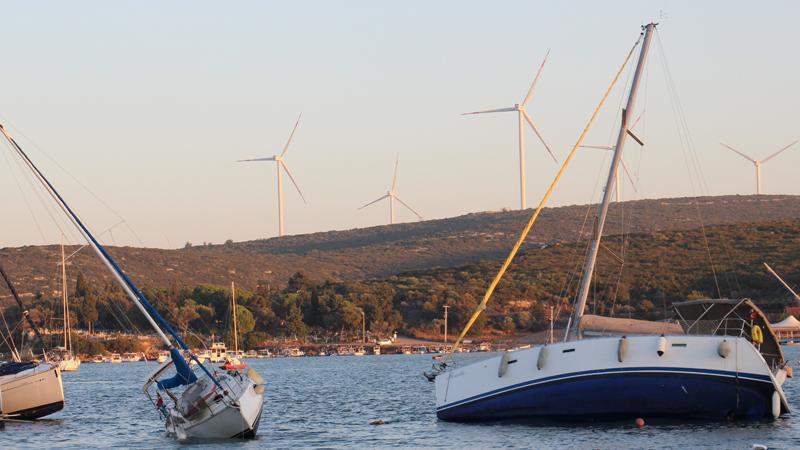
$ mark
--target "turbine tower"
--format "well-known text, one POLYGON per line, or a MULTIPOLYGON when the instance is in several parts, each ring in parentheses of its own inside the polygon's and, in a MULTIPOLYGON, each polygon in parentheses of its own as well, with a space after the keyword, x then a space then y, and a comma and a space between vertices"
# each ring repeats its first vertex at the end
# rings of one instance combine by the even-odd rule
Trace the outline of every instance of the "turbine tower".
POLYGON ((723 146, 736 153, 752 163, 755 167, 756 177, 756 195, 762 195, 761 170, 761 166, 765 163, 774 158, 784 151, 796 144, 798 141, 796 140, 776 152, 761 160, 756 160, 750 157, 738 150, 724 143, 719 143, 723 146))
POLYGON ((394 201, 396 200, 414 214, 421 220, 424 218, 410 206, 398 197, 396 193, 397 178, 397 174, 399 159, 399 154, 398 154, 395 165, 393 179, 391 189, 384 195, 375 200, 368 203, 358 208, 360 210, 387 198, 389 199, 389 214, 390 224, 395 224, 395 208, 394 201))
POLYGON ((237 162, 248 162, 273 161, 276 163, 277 175, 278 199, 278 214, 279 236, 284 236, 284 209, 283 200, 282 169, 286 172, 292 183, 305 203, 307 203, 299 187, 284 161, 284 158, 288 150, 302 115, 300 114, 288 139, 281 153, 270 157, 240 160, 237 162))
POLYGON ((526 190, 525 167, 524 132, 524 120, 528 123, 547 151, 557 164, 558 161, 542 136, 539 130, 526 110, 526 106, 532 97, 536 85, 539 79, 550 52, 550 50, 548 50, 528 91, 522 102, 511 107, 465 113, 461 115, 472 115, 489 113, 508 112, 518 112, 518 118, 519 161, 520 176, 520 209, 526 209, 526 190))

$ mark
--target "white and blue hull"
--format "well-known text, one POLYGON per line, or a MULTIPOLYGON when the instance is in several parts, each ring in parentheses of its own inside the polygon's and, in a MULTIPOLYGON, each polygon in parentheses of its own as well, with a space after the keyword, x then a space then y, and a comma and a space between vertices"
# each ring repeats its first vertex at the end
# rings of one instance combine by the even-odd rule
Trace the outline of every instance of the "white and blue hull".
POLYGON ((659 336, 629 336, 623 360, 619 361, 619 337, 597 338, 548 345, 540 364, 541 346, 507 353, 504 374, 499 375, 503 355, 443 372, 436 379, 437 416, 442 420, 471 421, 522 418, 581 419, 613 419, 666 417, 683 419, 770 418, 789 411, 781 387, 786 375, 783 369, 771 369, 756 348, 745 339, 720 336, 666 336, 666 352, 658 356, 659 336), (722 358, 717 351, 723 339, 729 341, 731 353, 722 358))

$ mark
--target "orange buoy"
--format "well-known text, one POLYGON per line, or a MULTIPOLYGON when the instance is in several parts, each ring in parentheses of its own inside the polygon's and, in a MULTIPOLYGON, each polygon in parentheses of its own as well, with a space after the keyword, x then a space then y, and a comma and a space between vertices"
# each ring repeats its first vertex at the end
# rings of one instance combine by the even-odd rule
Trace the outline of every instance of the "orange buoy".
POLYGON ((637 428, 641 429, 645 427, 645 423, 644 419, 640 418, 638 418, 635 420, 635 424, 637 428))

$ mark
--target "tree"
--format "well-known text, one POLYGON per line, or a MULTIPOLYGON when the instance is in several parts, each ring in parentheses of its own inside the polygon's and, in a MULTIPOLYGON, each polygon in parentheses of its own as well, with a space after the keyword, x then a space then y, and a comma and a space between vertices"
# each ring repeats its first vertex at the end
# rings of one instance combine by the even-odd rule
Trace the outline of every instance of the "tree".
POLYGON ((82 272, 78 272, 76 282, 75 295, 78 308, 79 316, 82 322, 87 328, 90 335, 93 334, 93 324, 98 320, 99 316, 97 305, 97 298, 92 286, 82 272))

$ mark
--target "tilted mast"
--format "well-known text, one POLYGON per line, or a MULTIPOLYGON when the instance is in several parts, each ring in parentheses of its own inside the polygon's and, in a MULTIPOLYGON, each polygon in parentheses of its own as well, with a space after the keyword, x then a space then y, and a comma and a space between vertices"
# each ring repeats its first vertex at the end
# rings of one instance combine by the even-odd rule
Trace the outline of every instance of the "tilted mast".
POLYGON ((169 349, 177 368, 183 369, 194 377, 188 369, 188 365, 178 349, 182 349, 188 352, 191 358, 195 360, 204 372, 220 387, 219 382, 197 358, 192 352, 190 348, 158 312, 133 282, 122 270, 116 262, 89 230, 54 187, 4 127, 0 123, 0 131, 45 189, 74 225, 81 233, 104 264, 116 279, 123 290, 143 314, 154 330, 169 349), (164 332, 165 329, 178 345, 177 348, 164 332))
POLYGON ((584 312, 597 257, 599 251, 603 230, 612 196, 615 188, 616 176, 622 156, 624 145, 627 135, 634 136, 628 127, 630 115, 634 108, 637 94, 653 33, 657 24, 651 23, 644 27, 644 37, 637 65, 626 105, 622 112, 621 122, 612 160, 609 170, 602 201, 599 207, 597 222, 584 268, 579 292, 576 303, 572 328, 567 334, 569 339, 579 339, 580 321, 584 312))

